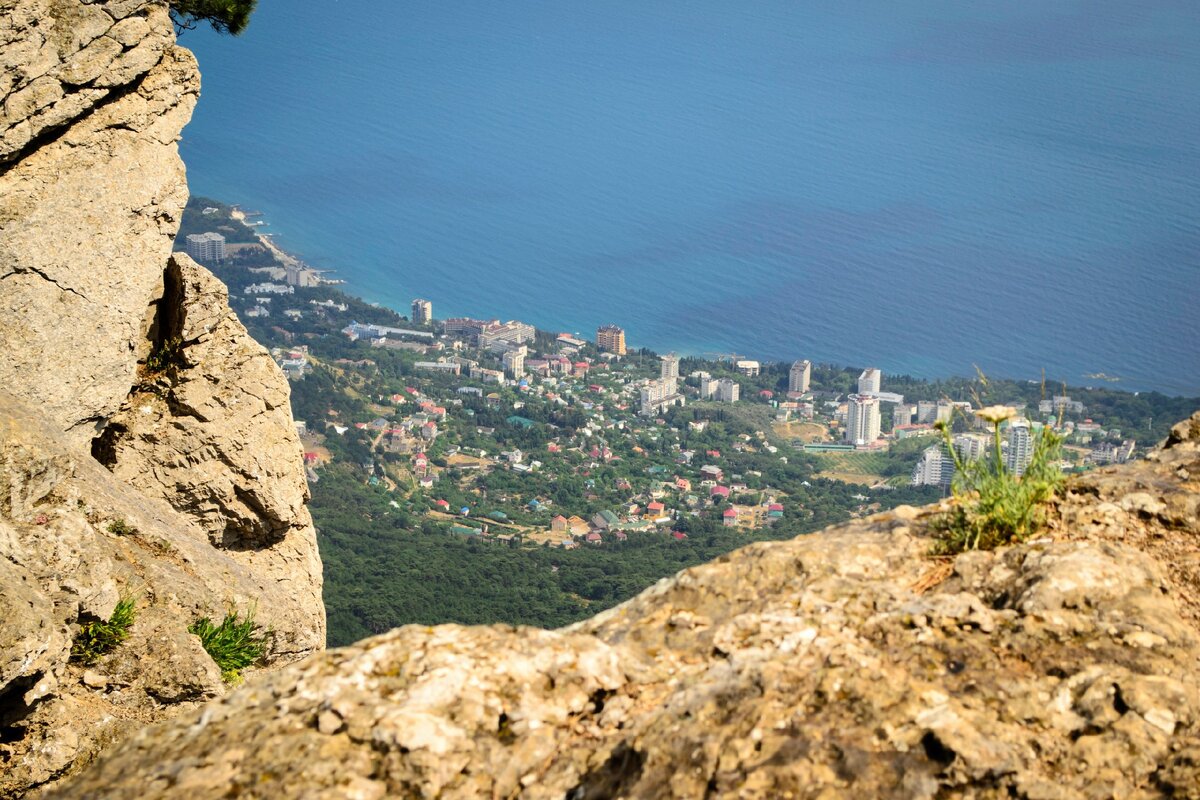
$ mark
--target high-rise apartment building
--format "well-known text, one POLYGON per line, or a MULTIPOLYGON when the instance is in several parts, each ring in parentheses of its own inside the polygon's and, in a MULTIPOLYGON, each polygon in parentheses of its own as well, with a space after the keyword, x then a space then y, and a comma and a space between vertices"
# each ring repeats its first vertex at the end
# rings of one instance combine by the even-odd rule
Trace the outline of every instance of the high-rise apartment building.
POLYGON ((991 439, 987 436, 979 434, 956 434, 953 438, 953 444, 963 461, 969 461, 978 460, 986 456, 991 447, 991 439))
POLYGON ((740 386, 737 382, 730 379, 719 379, 715 389, 714 399, 719 402, 737 402, 740 397, 740 386))
POLYGON ((679 358, 675 353, 670 353, 661 357, 660 372, 660 377, 664 379, 673 379, 677 381, 679 377, 679 358))
POLYGON ((648 416, 656 414, 673 405, 684 405, 685 399, 683 395, 678 393, 678 377, 662 377, 657 379, 650 379, 640 388, 640 408, 642 414, 648 416))
POLYGON ((186 253, 198 262, 211 264, 224 261, 225 255, 225 247, 226 241, 224 236, 215 232, 208 232, 199 234, 189 234, 186 238, 186 253))
POLYGON ((893 411, 893 430, 897 428, 911 424, 914 416, 914 406, 905 403, 901 403, 896 405, 893 411))
POLYGON ((596 344, 598 349, 618 355, 626 355, 625 331, 617 325, 610 324, 599 327, 596 334, 596 344))
POLYGON ((847 420, 845 435, 846 441, 857 446, 863 446, 873 444, 879 437, 881 425, 879 399, 862 395, 850 395, 848 399, 847 420))
POLYGON ((413 299, 411 307, 411 319, 413 323, 420 324, 428 324, 432 322, 432 306, 430 301, 422 299, 413 299))
POLYGON ((911 479, 911 486, 937 486, 945 490, 950 488, 956 470, 953 459, 947 452, 943 443, 926 448, 914 469, 911 479))
POLYGON ((526 346, 520 345, 514 349, 504 352, 502 358, 506 375, 514 380, 521 378, 525 373, 525 361, 528 350, 526 346))
POLYGON ((858 379, 858 394, 863 395, 879 393, 881 391, 882 377, 881 371, 877 368, 866 368, 860 375, 858 379))
POLYGON ((1009 425, 1007 433, 1007 451, 1005 455, 1005 462, 1006 468, 1010 473, 1021 476, 1028 466, 1032 457, 1033 440, 1028 421, 1023 419, 1012 420, 1009 425))
POLYGON ((734 365, 735 369, 740 373, 748 377, 757 377, 760 373, 761 367, 760 362, 753 360, 737 360, 734 365))
POLYGON ((809 391, 811 379, 811 362, 807 360, 798 360, 793 363, 789 371, 789 385, 788 389, 789 393, 804 393, 809 391))

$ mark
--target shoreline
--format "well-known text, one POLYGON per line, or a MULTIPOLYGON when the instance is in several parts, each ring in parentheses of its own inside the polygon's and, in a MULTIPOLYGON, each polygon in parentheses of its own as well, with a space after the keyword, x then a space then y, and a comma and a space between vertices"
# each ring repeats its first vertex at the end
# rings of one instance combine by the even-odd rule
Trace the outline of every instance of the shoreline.
MULTIPOLYGON (((247 223, 247 213, 235 204, 230 204, 230 216, 254 233, 256 240, 276 258, 284 268, 290 267, 309 270, 322 274, 335 271, 318 269, 309 266, 299 257, 289 253, 273 241, 271 234, 260 232, 259 227, 247 223)), ((1066 385, 1088 390, 1109 389, 1136 396, 1143 393, 1156 393, 1166 397, 1188 398, 1193 396, 1185 393, 1172 394, 1161 389, 1136 389, 1121 385, 1122 379, 1117 376, 1098 372, 1081 374, 1080 378, 1099 381, 1099 384, 1066 381, 1066 385)), ((693 352, 683 348, 673 348, 666 351, 687 358, 696 358, 705 361, 725 361, 722 357, 713 358, 713 353, 706 351, 693 352)), ((906 377, 929 382, 970 378, 964 375, 924 376, 900 372, 906 377)), ((356 295, 352 295, 364 302, 393 312, 407 318, 406 311, 356 295)), ((787 367, 790 361, 766 358, 754 359, 747 355, 740 355, 744 359, 757 360, 763 365, 778 364, 787 367)), ((321 285, 337 288, 346 286, 347 280, 321 278, 321 285)), ((832 362, 812 360, 814 366, 821 365, 835 367, 839 369, 858 368, 832 362)), ((989 376, 997 379, 1021 382, 1037 382, 1037 379, 999 376, 989 376)), ((556 332, 535 325, 537 331, 556 332)), ((660 352, 648 345, 643 345, 654 353, 660 352)), ((252 212, 257 216, 261 216, 263 212, 252 212)))

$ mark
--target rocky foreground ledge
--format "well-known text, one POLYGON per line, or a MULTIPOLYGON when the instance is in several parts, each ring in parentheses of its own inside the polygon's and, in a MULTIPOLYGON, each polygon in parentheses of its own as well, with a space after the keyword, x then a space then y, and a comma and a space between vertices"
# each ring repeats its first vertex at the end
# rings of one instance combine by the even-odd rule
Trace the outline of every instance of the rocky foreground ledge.
POLYGON ((145 729, 52 796, 59 797, 461 797, 596 798, 619 797, 1200 797, 1200 649, 1198 645, 1200 413, 1181 425, 1152 460, 1094 473, 1074 483, 1059 507, 1052 536, 1002 551, 931 562, 922 529, 930 510, 905 508, 785 543, 757 544, 661 582, 630 602, 562 632, 508 627, 411 626, 306 660, 175 720, 145 729))

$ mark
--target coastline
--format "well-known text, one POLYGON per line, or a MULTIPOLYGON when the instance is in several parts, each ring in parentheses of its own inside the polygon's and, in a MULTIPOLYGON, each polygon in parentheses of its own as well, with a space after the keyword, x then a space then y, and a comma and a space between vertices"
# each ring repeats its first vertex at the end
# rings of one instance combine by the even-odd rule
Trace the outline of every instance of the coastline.
MULTIPOLYGON (((276 258, 282 267, 306 270, 323 275, 334 270, 318 269, 310 266, 299 256, 289 253, 274 241, 272 234, 261 232, 260 227, 247 223, 247 214, 236 204, 230 204, 230 216, 252 232, 258 242, 276 258)), ((1184 392, 1169 392, 1159 388, 1139 389, 1124 385, 1121 377, 1101 372, 1080 375, 1097 383, 1087 383, 1080 381, 1064 381, 1067 386, 1088 389, 1110 389, 1133 395, 1151 392, 1167 397, 1185 398, 1192 396, 1184 392)), ((708 361, 733 360, 724 358, 730 354, 677 346, 664 348, 638 343, 632 350, 645 348, 653 352, 670 352, 685 358, 692 358, 708 361)), ((952 381, 973 378, 969 375, 945 374, 933 376, 899 371, 893 374, 928 382, 952 381)), ((741 354, 739 358, 758 360, 764 367, 775 364, 787 367, 790 362, 782 359, 756 357, 751 354, 741 354)), ((354 295, 371 305, 389 310, 406 317, 406 310, 360 296, 354 295)), ((345 288, 347 280, 319 277, 319 285, 345 288)), ((990 375, 987 377, 1030 383, 1037 382, 1036 378, 990 375)), ((813 364, 840 368, 850 368, 851 365, 830 361, 813 360, 813 364)), ((554 329, 535 324, 535 329, 549 332, 554 329)), ((587 335, 576 330, 572 335, 587 335)))
POLYGON ((304 262, 288 253, 272 241, 271 235, 262 233, 254 226, 247 224, 246 219, 246 213, 239 207, 233 204, 230 211, 230 217, 239 222, 245 227, 253 232, 259 243, 266 249, 285 267, 305 267, 304 262))

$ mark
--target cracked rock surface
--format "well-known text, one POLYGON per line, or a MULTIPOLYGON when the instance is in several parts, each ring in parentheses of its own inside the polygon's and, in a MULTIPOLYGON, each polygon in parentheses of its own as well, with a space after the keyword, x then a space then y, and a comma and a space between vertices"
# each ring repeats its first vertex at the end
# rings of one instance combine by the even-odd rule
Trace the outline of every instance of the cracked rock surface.
POLYGON ((1200 797, 1200 641, 1192 604, 1200 588, 1192 574, 1163 558, 1193 565, 1198 551, 1194 476, 1200 473, 1200 413, 1150 461, 1109 469, 1074 482, 1060 506, 1052 536, 995 552, 966 553, 946 562, 930 561, 923 525, 934 509, 904 508, 784 543, 759 543, 661 582, 629 602, 560 632, 506 627, 410 626, 308 659, 169 723, 148 728, 104 756, 56 797, 145 796, 523 798, 861 798, 1101 798, 1200 797))
POLYGON ((186 629, 197 617, 257 607, 260 620, 273 629, 270 660, 281 665, 324 647, 321 570, 285 378, 229 311, 225 289, 209 272, 171 250, 188 192, 177 142, 199 94, 199 75, 193 54, 177 46, 165 3, 151 0, 0 0, 0 797, 15 796, 63 778, 121 735, 225 692, 216 668, 186 629), (139 616, 130 640, 94 666, 69 663, 71 640, 86 621, 106 619, 123 593, 138 597, 139 616), (147 376, 145 362, 170 334, 186 339, 181 358, 167 376, 147 376), (121 537, 107 528, 118 519, 137 529, 121 537))
POLYGON ((135 378, 137 361, 149 350, 144 337, 147 308, 155 298, 188 193, 176 140, 190 116, 199 91, 199 73, 189 51, 176 47, 165 5, 151 2, 84 3, 79 0, 0 0, 0 239, 0 384, 37 405, 80 446, 86 446, 123 402, 135 378))
POLYGON ((60 432, 45 423, 39 410, 0 390, 0 797, 12 797, 62 778, 109 744, 152 721, 181 712, 227 691, 218 668, 186 628, 200 616, 219 618, 231 607, 243 613, 253 606, 261 623, 273 629, 271 661, 282 664, 320 647, 324 629, 320 608, 297 600, 295 586, 227 551, 211 547, 206 531, 192 519, 114 476, 89 456, 62 443, 60 432), (136 597, 137 614, 129 640, 91 666, 69 661, 72 640, 83 622, 107 619, 121 596, 136 597))

